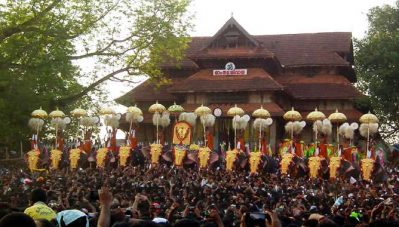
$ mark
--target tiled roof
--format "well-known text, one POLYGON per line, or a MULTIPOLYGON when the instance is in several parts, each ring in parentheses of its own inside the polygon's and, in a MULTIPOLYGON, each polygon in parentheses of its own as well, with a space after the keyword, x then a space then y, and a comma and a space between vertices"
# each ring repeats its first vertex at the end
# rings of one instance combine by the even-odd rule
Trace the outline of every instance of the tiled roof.
POLYGON ((295 84, 302 83, 300 84, 319 83, 324 83, 345 84, 350 84, 350 82, 345 76, 332 74, 319 74, 314 76, 310 76, 299 74, 285 74, 281 75, 276 75, 274 78, 277 82, 283 85, 290 84, 295 84))
MULTIPOLYGON (((260 46, 271 52, 280 62, 280 63, 286 67, 311 66, 336 65, 334 66, 349 66, 351 63, 340 56, 339 54, 344 53, 348 54, 352 57, 352 36, 350 32, 329 32, 325 33, 315 33, 293 34, 271 35, 263 35, 251 36, 260 43, 260 46)), ((189 47, 186 51, 186 55, 192 57, 196 54, 201 54, 201 50, 205 47, 212 38, 213 37, 192 37, 189 47)), ((195 65, 195 63, 190 63, 190 60, 187 59, 180 65, 188 67, 195 65)))
POLYGON ((248 75, 222 76, 212 76, 212 69, 207 69, 201 70, 193 75, 189 77, 182 82, 171 87, 168 91, 174 93, 199 92, 223 92, 244 91, 248 91, 277 90, 282 90, 282 86, 277 82, 266 72, 262 69, 258 68, 248 68, 248 75))
POLYGON ((300 83, 296 84, 292 83, 284 86, 284 90, 285 90, 295 98, 298 99, 354 99, 362 95, 353 85, 349 84, 322 83, 300 83))
MULTIPOLYGON (((281 116, 285 113, 284 112, 281 107, 277 104, 273 102, 269 103, 262 103, 264 104, 257 103, 253 103, 237 104, 237 106, 243 109, 246 113, 247 114, 251 116, 252 112, 258 109, 262 106, 263 106, 263 108, 269 111, 272 116, 281 116)), ((212 110, 219 108, 222 110, 222 115, 225 116, 227 115, 227 112, 230 108, 235 106, 235 104, 209 104, 211 105, 206 105, 212 110)), ((195 104, 185 104, 187 103, 181 105, 185 108, 186 113, 187 112, 193 112, 196 108, 200 106, 201 105, 195 104)))
POLYGON ((157 100, 161 102, 171 101, 172 102, 176 100, 175 96, 166 90, 170 87, 174 85, 172 84, 178 83, 185 78, 173 78, 170 84, 166 85, 161 85, 158 89, 152 82, 148 80, 139 85, 124 95, 116 99, 118 103, 131 105, 132 103, 139 102, 153 101, 157 100))
POLYGON ((220 48, 212 49, 208 48, 190 55, 188 55, 189 58, 194 60, 201 59, 223 58, 236 58, 234 59, 243 58, 270 58, 274 56, 274 54, 265 48, 259 47, 255 47, 257 48, 220 48))

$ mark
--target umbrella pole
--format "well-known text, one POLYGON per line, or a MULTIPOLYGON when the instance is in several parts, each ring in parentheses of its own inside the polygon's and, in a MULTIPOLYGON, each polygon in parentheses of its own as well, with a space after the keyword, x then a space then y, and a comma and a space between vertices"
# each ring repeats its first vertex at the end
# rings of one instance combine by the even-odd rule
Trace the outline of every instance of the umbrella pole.
POLYGON ((337 153, 339 150, 339 123, 337 123, 337 133, 336 131, 337 135, 337 153))
POLYGON ((59 149, 57 147, 58 131, 58 124, 56 124, 55 127, 55 149, 59 149))
POLYGON ((156 131, 156 144, 159 144, 159 138, 158 140, 159 136, 158 131, 159 120, 157 117, 156 131))
POLYGON ((262 133, 261 135, 262 128, 260 124, 259 137, 259 150, 260 152, 262 147, 261 146, 261 140, 263 139, 261 137, 262 133))
POLYGON ((234 134, 234 141, 235 145, 234 143, 234 148, 237 148, 237 144, 236 131, 236 123, 234 119, 234 118, 233 116, 233 120, 234 134))
POLYGON ((127 139, 126 144, 129 144, 129 138, 131 135, 132 123, 132 119, 130 122, 130 125, 127 139))
POLYGON ((370 123, 368 123, 367 132, 367 141, 366 150, 366 154, 369 150, 369 140, 370 130, 369 126, 370 128, 370 123))
POLYGON ((205 124, 203 124, 204 134, 204 147, 208 146, 207 145, 206 134, 206 129, 205 124))

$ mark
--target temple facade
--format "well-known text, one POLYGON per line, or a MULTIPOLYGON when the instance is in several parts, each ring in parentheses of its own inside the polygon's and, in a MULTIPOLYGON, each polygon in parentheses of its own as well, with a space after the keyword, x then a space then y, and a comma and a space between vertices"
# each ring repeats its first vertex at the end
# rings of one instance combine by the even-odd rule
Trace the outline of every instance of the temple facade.
MULTIPOLYGON (((350 123, 358 120, 362 113, 355 109, 354 102, 361 94, 353 85, 356 81, 354 66, 352 35, 348 32, 341 32, 271 35, 250 35, 234 18, 230 18, 213 37, 193 37, 186 54, 185 59, 177 64, 173 63, 165 63, 162 67, 164 73, 170 80, 169 84, 157 87, 149 81, 144 82, 115 101, 127 106, 137 104, 144 112, 144 121, 137 129, 137 140, 146 143, 155 142, 155 128, 152 123, 152 115, 147 112, 149 106, 157 101, 167 107, 175 102, 184 107, 186 112, 192 112, 202 104, 220 113, 212 130, 216 151, 221 142, 233 144, 232 118, 225 115, 228 109, 235 105, 239 106, 249 115, 261 106, 269 111, 273 119, 273 123, 267 133, 267 139, 272 148, 276 149, 279 141, 286 137, 284 129, 285 122, 282 117, 284 113, 293 107, 302 114, 303 118, 310 112, 317 108, 327 116, 337 109, 346 115, 350 123)), ((252 118, 242 137, 251 147, 255 146, 257 140, 255 131, 252 126, 254 118, 252 118)), ((309 143, 313 138, 312 128, 309 122, 299 139, 309 143)), ((194 127, 193 144, 202 141, 203 130, 198 119, 198 127, 194 127)), ((170 126, 162 130, 166 141, 171 141, 172 130, 170 126)), ((334 143, 333 138, 328 139, 334 143)))

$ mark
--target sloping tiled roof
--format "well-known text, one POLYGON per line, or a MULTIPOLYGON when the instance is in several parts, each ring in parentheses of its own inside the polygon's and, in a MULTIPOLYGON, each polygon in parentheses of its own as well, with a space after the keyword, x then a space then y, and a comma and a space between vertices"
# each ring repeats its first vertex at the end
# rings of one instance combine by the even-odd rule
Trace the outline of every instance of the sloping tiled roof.
POLYGON ((295 98, 298 99, 354 99, 362 95, 353 85, 349 84, 324 83, 299 83, 297 84, 288 84, 284 86, 285 90, 295 98))
MULTIPOLYGON (((265 48, 269 51, 273 53, 280 63, 286 67, 311 66, 321 66, 325 65, 344 66, 349 66, 351 63, 340 56, 339 53, 346 53, 352 55, 352 36, 350 32, 329 32, 325 33, 313 33, 293 34, 271 35, 263 35, 251 36, 260 43, 260 46, 265 48)), ((192 37, 189 47, 186 51, 186 55, 194 58, 195 54, 199 54, 202 49, 208 44, 212 37, 192 37)), ((195 65, 195 63, 190 63, 187 58, 181 65, 183 67, 189 67, 195 65)))
POLYGON ((345 76, 339 75, 320 74, 320 75, 311 76, 301 75, 280 75, 273 78, 283 86, 285 91, 293 97, 297 99, 354 99, 362 95, 350 82, 345 76))
POLYGON ((230 76, 213 76, 212 73, 213 73, 211 69, 207 69, 201 70, 193 75, 189 77, 182 82, 175 85, 171 87, 168 91, 174 93, 199 92, 223 92, 244 91, 248 91, 277 90, 282 90, 282 86, 278 83, 266 72, 262 69, 258 68, 248 68, 248 75, 238 76, 240 75, 230 76))
POLYGON ((119 103, 124 104, 128 103, 130 105, 136 102, 142 102, 158 100, 160 102, 170 101, 172 102, 176 100, 175 96, 167 91, 167 89, 183 80, 185 78, 173 78, 170 84, 162 85, 158 88, 152 82, 148 80, 139 85, 124 95, 115 100, 119 103))
POLYGON ((274 56, 274 54, 265 48, 257 47, 255 48, 208 48, 191 55, 188 55, 188 57, 194 60, 201 59, 222 58, 236 58, 234 59, 243 58, 270 58, 274 56))
MULTIPOLYGON (((277 104, 273 102, 269 103, 262 103, 264 104, 258 103, 253 103, 237 104, 237 106, 243 109, 246 113, 247 114, 251 116, 252 112, 258 109, 262 106, 263 106, 263 108, 269 111, 272 116, 282 116, 284 113, 283 109, 277 104)), ((225 116, 227 115, 227 112, 230 108, 235 106, 235 104, 209 104, 211 105, 207 105, 212 111, 216 108, 220 108, 222 111, 222 115, 225 116)), ((195 104, 185 104, 187 103, 183 104, 182 105, 187 112, 193 112, 196 108, 200 106, 201 105, 195 104)))

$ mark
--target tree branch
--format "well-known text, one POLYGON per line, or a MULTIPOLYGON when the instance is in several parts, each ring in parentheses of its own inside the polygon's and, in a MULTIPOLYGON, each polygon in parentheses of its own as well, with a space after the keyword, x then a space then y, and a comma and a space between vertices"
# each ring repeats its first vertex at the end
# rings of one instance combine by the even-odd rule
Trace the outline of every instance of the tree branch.
POLYGON ((65 97, 55 100, 54 99, 55 104, 62 105, 70 103, 75 101, 85 95, 86 95, 96 87, 102 83, 108 80, 114 76, 127 71, 129 70, 129 67, 124 67, 109 74, 96 81, 88 86, 78 93, 74 94, 70 96, 65 97))
POLYGON ((61 2, 61 0, 54 0, 51 4, 46 7, 43 11, 39 12, 39 13, 28 20, 18 25, 10 27, 7 27, 1 31, 0 32, 0 42, 5 41, 3 40, 15 34, 19 33, 24 32, 26 28, 34 23, 45 15, 54 8, 55 8, 57 4, 61 2))

